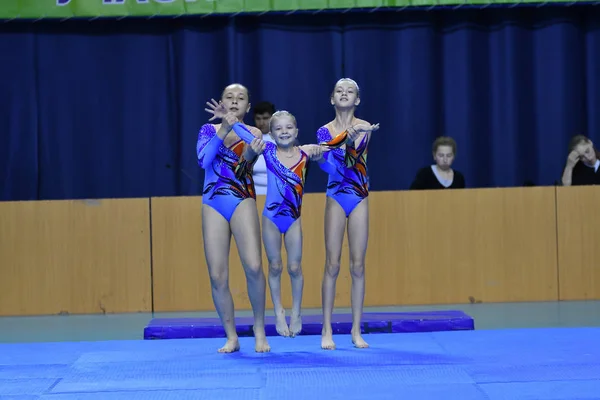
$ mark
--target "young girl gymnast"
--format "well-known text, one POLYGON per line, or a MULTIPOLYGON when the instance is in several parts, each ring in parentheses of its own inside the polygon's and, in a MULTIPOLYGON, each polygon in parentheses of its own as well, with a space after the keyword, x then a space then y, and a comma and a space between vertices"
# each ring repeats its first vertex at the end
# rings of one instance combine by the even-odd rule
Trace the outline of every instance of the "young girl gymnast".
POLYGON ((268 280, 276 318, 276 329, 279 334, 286 337, 294 337, 302 331, 301 306, 304 281, 301 266, 303 241, 301 223, 301 212, 306 170, 309 160, 319 162, 323 170, 333 172, 335 168, 334 164, 327 162, 323 157, 323 153, 328 148, 317 145, 295 145, 298 133, 296 118, 286 110, 274 113, 270 120, 270 133, 275 143, 265 142, 256 138, 244 125, 238 122, 236 116, 219 106, 214 106, 212 112, 214 116, 221 117, 239 137, 263 154, 268 171, 266 201, 262 221, 262 237, 269 264, 268 280), (292 309, 289 327, 286 320, 286 313, 281 301, 281 274, 283 269, 281 252, 282 236, 287 254, 287 265, 292 287, 292 309))
POLYGON ((369 181, 367 166, 367 151, 372 132, 379 129, 379 124, 373 124, 355 117, 354 113, 361 100, 358 84, 353 79, 345 78, 337 82, 330 97, 330 102, 335 108, 335 119, 320 128, 316 133, 319 143, 337 148, 325 154, 327 161, 332 163, 336 166, 332 173, 330 167, 324 170, 329 176, 326 193, 325 232, 326 259, 322 287, 323 324, 321 348, 332 350, 337 347, 334 342, 331 322, 336 290, 336 283, 340 268, 341 255, 345 230, 347 230, 350 256, 352 324, 352 341, 356 348, 367 348, 368 345, 361 335, 361 322, 365 290, 364 270, 368 239, 369 212, 368 207, 369 181))
MULTIPOLYGON (((255 352, 267 352, 271 350, 265 333, 265 312, 266 284, 262 263, 259 222, 252 179, 252 165, 257 156, 254 151, 231 132, 231 128, 223 120, 221 124, 211 124, 212 119, 201 127, 196 147, 198 163, 205 171, 202 200, 202 227, 205 255, 210 279, 213 302, 226 332, 227 342, 218 351, 222 353, 230 353, 239 351, 240 347, 234 319, 234 304, 229 285, 229 260, 231 236, 234 237, 247 282, 248 293, 254 316, 255 352)), ((250 108, 248 89, 239 84, 230 84, 222 91, 221 106, 236 115, 241 122, 250 108)), ((251 128, 257 137, 263 136, 257 128, 251 128)))

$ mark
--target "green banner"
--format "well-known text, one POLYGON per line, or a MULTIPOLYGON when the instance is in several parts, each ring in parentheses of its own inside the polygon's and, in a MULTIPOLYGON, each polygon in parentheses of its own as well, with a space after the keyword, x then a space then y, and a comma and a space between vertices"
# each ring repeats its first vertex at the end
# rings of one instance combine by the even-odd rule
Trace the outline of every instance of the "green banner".
MULTIPOLYGON (((564 3, 565 0, 429 0, 0 0, 0 19, 81 18, 110 17, 136 17, 200 15, 214 14, 259 13, 282 11, 286 12, 303 11, 346 10, 354 8, 391 8, 477 5, 482 6, 495 4, 564 3)), ((580 0, 568 2, 570 3, 585 2, 580 0)))

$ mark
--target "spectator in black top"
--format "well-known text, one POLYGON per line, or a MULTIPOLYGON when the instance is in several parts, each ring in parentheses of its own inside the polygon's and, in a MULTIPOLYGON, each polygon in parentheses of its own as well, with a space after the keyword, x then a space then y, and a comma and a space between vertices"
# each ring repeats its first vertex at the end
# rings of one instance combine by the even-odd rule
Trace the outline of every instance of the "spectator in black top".
POLYGON ((583 135, 577 135, 570 140, 569 147, 569 155, 563 172, 562 183, 564 186, 589 185, 600 185, 600 157, 591 140, 583 135))
POLYGON ((451 168, 456 155, 456 144, 455 140, 449 137, 439 137, 434 142, 432 148, 433 158, 436 164, 419 169, 410 187, 410 190, 454 189, 460 189, 466 187, 464 176, 458 171, 451 168))

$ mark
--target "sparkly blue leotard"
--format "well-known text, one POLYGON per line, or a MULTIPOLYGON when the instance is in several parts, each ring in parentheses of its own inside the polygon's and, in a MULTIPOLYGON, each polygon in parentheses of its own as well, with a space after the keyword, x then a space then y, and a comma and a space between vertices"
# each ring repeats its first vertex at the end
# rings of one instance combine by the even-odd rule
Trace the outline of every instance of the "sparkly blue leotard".
POLYGON ((237 206, 247 198, 256 198, 252 176, 252 164, 243 158, 242 154, 245 146, 244 142, 240 139, 228 148, 223 144, 223 140, 217 136, 215 127, 211 124, 206 124, 201 127, 198 137, 197 148, 198 165, 205 170, 205 174, 202 201, 217 211, 229 222, 237 206))
POLYGON ((321 127, 317 132, 317 138, 319 143, 330 147, 333 149, 323 155, 327 161, 335 165, 334 169, 329 168, 327 164, 320 164, 321 167, 329 176, 326 195, 336 201, 343 209, 348 218, 351 213, 362 200, 368 197, 369 191, 369 181, 367 165, 367 149, 368 135, 365 135, 359 146, 355 148, 353 143, 345 143, 347 132, 344 132, 333 138, 327 127, 321 127), (346 144, 346 150, 339 148, 342 144, 346 144))
MULTIPOLYGON (((277 147, 274 143, 265 142, 265 150, 263 153, 268 172, 266 202, 263 215, 273 222, 278 228, 281 233, 286 233, 290 227, 301 215, 302 202, 304 191, 305 178, 307 166, 309 160, 308 156, 304 151, 300 150, 300 158, 296 164, 290 168, 288 168, 280 162, 276 155, 277 147)), ((249 143, 255 138, 242 124, 236 123, 232 128, 241 139, 249 143)))

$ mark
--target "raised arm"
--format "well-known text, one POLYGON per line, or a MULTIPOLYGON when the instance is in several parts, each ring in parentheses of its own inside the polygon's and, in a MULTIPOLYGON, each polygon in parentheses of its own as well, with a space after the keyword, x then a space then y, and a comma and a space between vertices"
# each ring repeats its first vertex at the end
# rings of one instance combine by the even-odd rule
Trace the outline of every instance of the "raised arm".
POLYGON ((252 164, 256 160, 257 156, 263 152, 266 146, 272 143, 263 142, 261 138, 262 134, 256 129, 255 133, 241 123, 237 122, 233 124, 233 130, 244 142, 248 144, 244 152, 243 157, 247 160, 252 160, 252 164))
POLYGON ((350 144, 351 142, 348 137, 348 129, 339 134, 334 138, 331 139, 328 129, 323 127, 317 131, 317 135, 318 143, 322 146, 326 147, 330 149, 335 149, 340 147, 345 144, 350 144))
POLYGON ((358 123, 339 134, 334 138, 331 139, 331 136, 327 128, 321 127, 317 133, 320 145, 333 149, 338 148, 345 144, 345 165, 350 168, 354 166, 366 149, 371 136, 372 132, 379 129, 379 124, 372 125, 366 121, 362 120, 358 120, 358 123), (358 145, 355 144, 356 140, 362 135, 362 137, 358 145))
POLYGON ((338 135, 332 139, 327 128, 321 127, 317 133, 318 140, 320 145, 333 149, 338 148, 345 144, 348 147, 355 148, 355 141, 363 132, 365 135, 357 147, 364 147, 368 142, 372 132, 379 129, 379 124, 372 125, 366 121, 359 119, 359 123, 338 134, 338 135))
POLYGON ((201 127, 198 135, 197 146, 197 158, 199 166, 204 169, 209 166, 213 162, 224 139, 229 131, 227 127, 222 125, 218 132, 212 124, 206 124, 201 127))
MULTIPOLYGON (((325 127, 320 127, 317 132, 317 141, 322 148, 330 150, 338 148, 343 145, 347 137, 346 131, 332 139, 328 129, 325 127)), ((330 175, 336 174, 337 170, 336 165, 331 151, 323 152, 322 157, 316 160, 321 170, 330 175)))
POLYGON ((564 169, 561 181, 563 186, 570 186, 579 182, 573 182, 573 172, 574 168, 577 163, 581 158, 580 154, 575 150, 574 150, 569 154, 566 165, 564 169))
POLYGON ((317 162, 320 168, 325 172, 329 174, 333 174, 337 171, 334 163, 332 163, 327 155, 330 150, 326 147, 320 145, 314 144, 310 144, 306 145, 299 146, 299 149, 303 152, 308 156, 310 161, 317 162))
POLYGON ((364 120, 358 120, 356 124, 351 127, 347 130, 346 149, 347 156, 354 157, 361 154, 367 147, 371 137, 371 133, 379 129, 379 124, 371 124, 364 120), (359 141, 358 146, 356 143, 357 139, 359 141))
POLYGON ((253 140, 258 138, 246 127, 246 126, 239 122, 237 122, 233 124, 233 129, 236 134, 245 142, 248 144, 252 143, 253 140))

